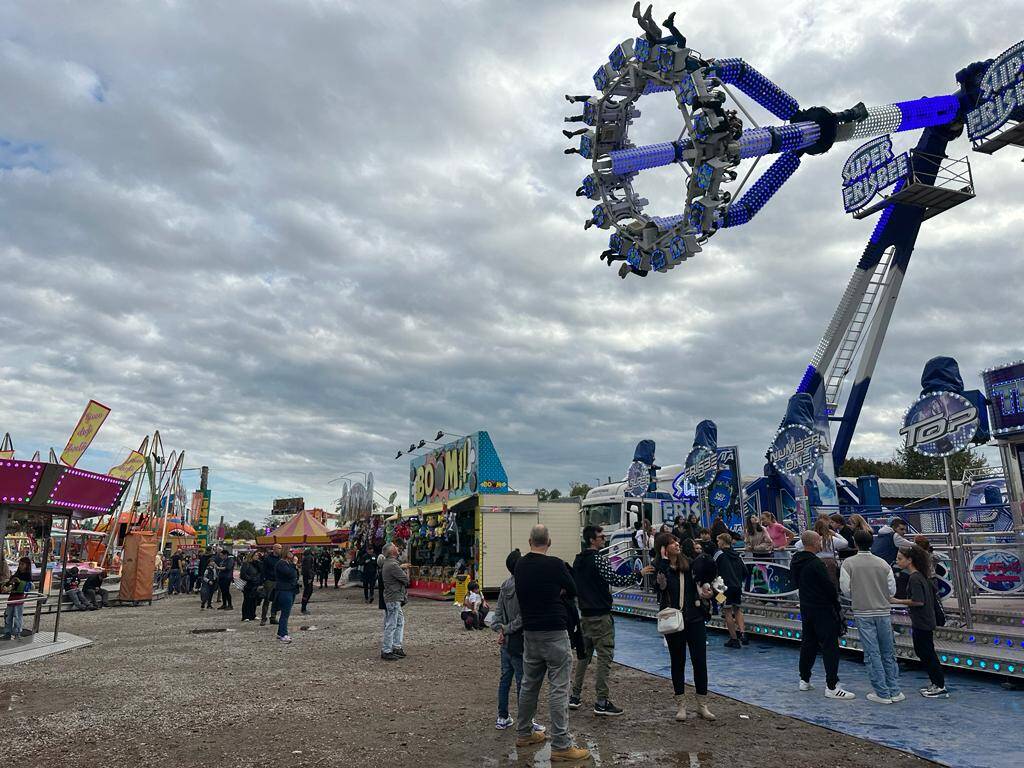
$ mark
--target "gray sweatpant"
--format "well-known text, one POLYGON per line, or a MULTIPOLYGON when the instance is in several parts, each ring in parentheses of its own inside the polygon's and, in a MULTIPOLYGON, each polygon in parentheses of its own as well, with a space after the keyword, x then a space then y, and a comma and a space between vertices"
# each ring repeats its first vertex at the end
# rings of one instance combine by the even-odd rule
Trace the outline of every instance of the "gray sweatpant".
POLYGON ((568 703, 572 665, 572 654, 568 634, 564 631, 549 631, 537 632, 525 631, 524 636, 525 645, 524 656, 524 675, 518 702, 517 723, 518 736, 529 736, 532 731, 532 723, 537 707, 541 686, 546 674, 549 684, 549 705, 551 724, 552 749, 559 750, 571 747, 573 742, 568 729, 568 703))

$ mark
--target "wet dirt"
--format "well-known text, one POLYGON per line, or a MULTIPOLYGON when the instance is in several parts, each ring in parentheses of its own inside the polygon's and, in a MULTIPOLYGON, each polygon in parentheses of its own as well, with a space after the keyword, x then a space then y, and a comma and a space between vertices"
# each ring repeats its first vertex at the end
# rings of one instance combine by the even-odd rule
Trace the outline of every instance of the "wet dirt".
MULTIPOLYGON (((406 659, 389 663, 378 658, 382 613, 353 590, 327 588, 314 593, 307 632, 294 622, 291 645, 278 643, 275 626, 240 622, 240 612, 199 611, 198 596, 179 595, 139 607, 62 615, 62 630, 94 639, 93 646, 0 671, 0 736, 6 763, 24 768, 81 765, 174 768, 285 765, 290 767, 335 765, 445 767, 550 765, 550 745, 517 751, 514 730, 494 729, 499 655, 493 632, 466 632, 450 604, 415 599, 407 606, 406 659), (193 629, 216 630, 195 635, 193 629)), ((622 717, 603 718, 592 715, 592 682, 589 676, 583 707, 569 716, 576 743, 592 750, 594 757, 581 765, 683 768, 792 768, 838 766, 845 768, 922 768, 933 763, 716 695, 709 702, 719 720, 676 722, 670 681, 616 665, 611 676, 613 700, 626 711, 622 717)), ((537 720, 547 723, 545 692, 537 720)))

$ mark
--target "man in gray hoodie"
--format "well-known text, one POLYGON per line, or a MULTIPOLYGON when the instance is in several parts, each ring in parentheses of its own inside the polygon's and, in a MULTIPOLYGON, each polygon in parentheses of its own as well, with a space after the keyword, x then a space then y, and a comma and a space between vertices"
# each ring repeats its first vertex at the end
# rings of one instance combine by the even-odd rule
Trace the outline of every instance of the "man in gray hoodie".
POLYGON ((896 582, 892 569, 884 559, 871 553, 873 537, 868 531, 858 530, 853 535, 859 553, 844 560, 840 573, 840 586, 843 592, 851 597, 855 621, 871 684, 874 691, 866 696, 871 702, 889 704, 904 700, 905 696, 900 690, 898 666, 895 655, 890 598, 896 594, 896 582))
POLYGON ((405 620, 403 606, 407 598, 407 589, 410 579, 407 571, 409 563, 398 564, 398 549, 393 543, 387 545, 384 550, 385 559, 381 571, 382 591, 385 613, 381 658, 385 660, 397 660, 406 656, 403 648, 405 620))

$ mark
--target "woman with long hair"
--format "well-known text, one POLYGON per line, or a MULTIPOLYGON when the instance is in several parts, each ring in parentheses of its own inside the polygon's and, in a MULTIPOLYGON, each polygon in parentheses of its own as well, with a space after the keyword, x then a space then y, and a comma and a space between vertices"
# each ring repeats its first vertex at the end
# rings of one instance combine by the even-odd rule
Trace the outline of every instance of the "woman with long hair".
POLYGON ((772 540, 762 526, 760 519, 757 515, 748 515, 745 522, 746 545, 749 551, 756 557, 770 556, 773 550, 772 540))
POLYGON ((678 540, 670 534, 659 534, 655 541, 655 580, 660 609, 674 608, 683 612, 684 626, 681 631, 664 635, 670 654, 673 688, 678 705, 676 721, 685 721, 687 716, 685 702, 685 667, 688 648, 693 672, 693 685, 696 691, 698 717, 709 720, 716 719, 707 706, 708 680, 706 658, 706 615, 705 601, 711 598, 711 588, 699 588, 691 572, 691 559, 682 554, 678 540))
POLYGON ((915 652, 927 671, 931 682, 930 686, 920 690, 921 694, 928 698, 949 698, 943 671, 934 646, 934 631, 937 625, 935 605, 938 598, 931 580, 932 568, 930 555, 918 545, 898 549, 896 565, 910 574, 908 584, 908 598, 892 597, 891 602, 908 606, 912 624, 912 641, 915 652))
POLYGON ((849 525, 855 532, 861 530, 874 535, 874 532, 870 525, 862 515, 854 513, 849 518, 849 525))

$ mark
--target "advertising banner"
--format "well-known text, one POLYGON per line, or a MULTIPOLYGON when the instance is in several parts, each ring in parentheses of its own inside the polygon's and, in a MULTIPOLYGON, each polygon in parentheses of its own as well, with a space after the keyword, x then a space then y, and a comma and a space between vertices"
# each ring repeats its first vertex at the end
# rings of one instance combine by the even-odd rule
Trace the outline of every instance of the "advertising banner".
POLYGON ((211 491, 208 489, 197 493, 202 496, 199 503, 198 513, 195 519, 194 527, 196 531, 198 543, 201 549, 209 546, 209 519, 211 491))
POLYGON ((109 470, 107 474, 116 478, 126 480, 131 479, 145 464, 145 457, 137 451, 132 451, 126 459, 120 464, 109 470))
POLYGON ((110 408, 91 399, 85 409, 68 442, 60 457, 60 461, 71 468, 75 466, 89 446, 110 412, 110 408))
POLYGON ((708 448, 693 449, 688 456, 687 465, 672 483, 672 496, 677 501, 687 503, 690 509, 701 512, 701 525, 709 529, 715 517, 720 515, 728 529, 739 531, 743 524, 741 480, 737 446, 718 446, 713 458, 708 448), (697 501, 701 489, 707 489, 708 513, 704 515, 697 501), (700 485, 693 483, 695 478, 700 485))

